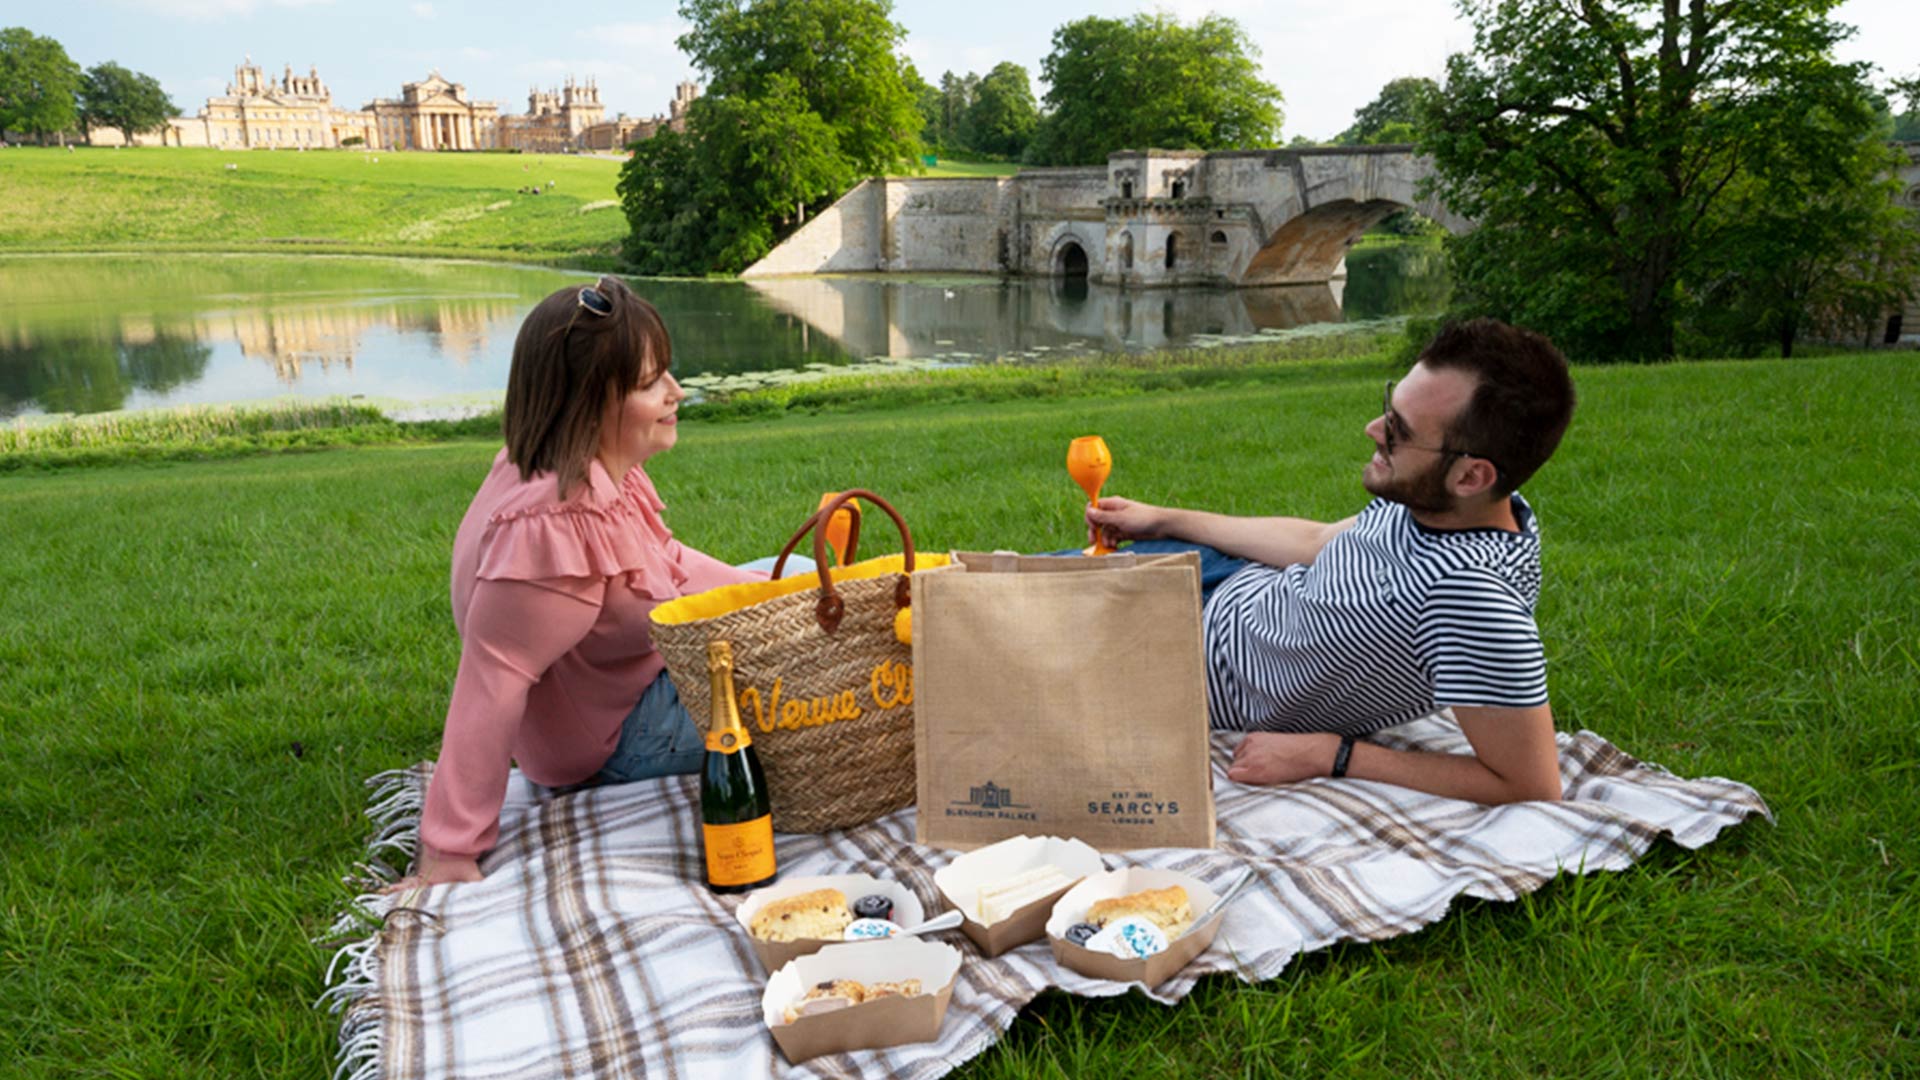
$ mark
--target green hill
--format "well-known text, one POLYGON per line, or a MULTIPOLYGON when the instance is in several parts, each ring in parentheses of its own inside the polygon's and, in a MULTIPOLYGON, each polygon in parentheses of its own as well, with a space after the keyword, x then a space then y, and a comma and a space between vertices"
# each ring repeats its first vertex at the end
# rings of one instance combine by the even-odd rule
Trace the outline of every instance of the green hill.
POLYGON ((454 255, 592 266, 608 264, 628 229, 614 192, 620 163, 613 159, 563 155, 329 151, 312 152, 153 148, 95 149, 13 148, 0 154, 0 251, 274 251, 299 250, 406 255, 454 255), (539 195, 519 193, 537 185, 539 195))

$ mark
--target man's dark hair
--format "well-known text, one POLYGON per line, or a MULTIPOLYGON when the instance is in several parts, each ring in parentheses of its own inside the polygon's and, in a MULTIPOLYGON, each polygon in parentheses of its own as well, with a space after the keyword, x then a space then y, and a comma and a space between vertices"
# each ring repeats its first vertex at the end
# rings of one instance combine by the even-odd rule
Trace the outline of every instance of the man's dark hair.
POLYGON ((1565 357, 1544 335, 1486 317, 1445 325, 1421 353, 1418 362, 1433 370, 1457 369, 1475 376, 1477 385, 1472 398, 1450 427, 1445 445, 1491 460, 1502 472, 1497 491, 1506 495, 1524 484, 1555 452, 1575 409, 1575 393, 1565 357))
POLYGON ((585 478, 600 443, 602 419, 609 403, 623 398, 637 386, 649 385, 671 368, 671 344, 658 311, 618 279, 604 276, 594 287, 613 308, 603 316, 583 307, 578 285, 559 289, 537 305, 524 321, 515 342, 504 407, 503 432, 509 461, 516 465, 523 481, 541 472, 555 472, 562 500, 585 478))

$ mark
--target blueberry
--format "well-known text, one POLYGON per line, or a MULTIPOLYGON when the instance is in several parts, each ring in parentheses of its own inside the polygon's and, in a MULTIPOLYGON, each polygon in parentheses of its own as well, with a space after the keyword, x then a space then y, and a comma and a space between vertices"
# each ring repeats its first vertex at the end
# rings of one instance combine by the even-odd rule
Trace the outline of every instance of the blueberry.
POLYGON ((1077 945, 1083 945, 1098 932, 1098 928, 1088 923, 1080 923, 1070 926, 1065 932, 1065 940, 1077 945))
POLYGON ((876 894, 862 897, 855 901, 851 907, 852 914, 857 918, 892 919, 893 903, 885 896, 876 894))

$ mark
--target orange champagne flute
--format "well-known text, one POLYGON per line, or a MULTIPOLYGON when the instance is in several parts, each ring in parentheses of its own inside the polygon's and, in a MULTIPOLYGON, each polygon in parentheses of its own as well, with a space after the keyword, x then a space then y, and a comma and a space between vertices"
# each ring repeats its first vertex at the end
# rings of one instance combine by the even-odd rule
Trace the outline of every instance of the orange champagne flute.
MULTIPOLYGON (((1097 505, 1100 491, 1111 472, 1112 460, 1110 451, 1102 437, 1093 435, 1075 438, 1070 445, 1067 457, 1067 467, 1071 476, 1087 494, 1090 506, 1097 505)), ((1105 545, 1100 534, 1096 529, 1093 544, 1082 550, 1087 555, 1110 555, 1115 549, 1105 545)))
MULTIPOLYGON (((835 554, 835 566, 847 566, 849 537, 853 512, 847 507, 858 507, 858 500, 851 500, 848 505, 835 512, 824 526, 827 542, 835 554)), ((838 496, 839 492, 828 492, 822 495, 817 511, 823 510, 838 496)))

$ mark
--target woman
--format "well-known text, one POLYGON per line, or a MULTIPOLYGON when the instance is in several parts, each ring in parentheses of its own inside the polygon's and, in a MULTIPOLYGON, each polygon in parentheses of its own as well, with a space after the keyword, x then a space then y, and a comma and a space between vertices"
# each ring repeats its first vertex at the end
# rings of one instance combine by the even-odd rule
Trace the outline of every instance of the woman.
POLYGON ((542 785, 617 782, 699 770, 703 746, 649 638, 649 614, 654 605, 679 596, 766 576, 727 565, 677 542, 660 518, 663 506, 642 465, 677 441, 676 411, 684 393, 670 372, 670 341, 656 310, 617 279, 603 278, 591 287, 562 289, 543 300, 525 320, 515 343, 504 411, 505 444, 457 530, 452 560, 452 606, 463 647, 439 759, 428 790, 415 873, 396 887, 481 879, 478 858, 495 845, 510 763, 542 785))

